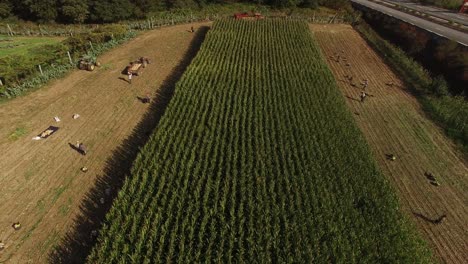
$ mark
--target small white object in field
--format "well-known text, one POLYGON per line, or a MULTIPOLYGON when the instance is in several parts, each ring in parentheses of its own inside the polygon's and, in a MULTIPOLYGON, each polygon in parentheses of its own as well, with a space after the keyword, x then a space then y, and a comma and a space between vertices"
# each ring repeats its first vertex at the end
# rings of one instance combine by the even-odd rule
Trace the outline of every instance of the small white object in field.
POLYGON ((103 204, 105 203, 105 199, 104 198, 100 198, 100 203, 103 204))
POLYGON ((54 119, 56 122, 60 122, 61 121, 58 116, 55 116, 54 119))
POLYGON ((81 116, 78 114, 73 114, 72 118, 75 119, 79 118, 81 116))
POLYGON ((31 139, 33 140, 39 140, 42 138, 38 136, 36 136, 31 139))
POLYGON ((0 250, 1 250, 5 248, 5 244, 4 243, 0 241, 0 250))

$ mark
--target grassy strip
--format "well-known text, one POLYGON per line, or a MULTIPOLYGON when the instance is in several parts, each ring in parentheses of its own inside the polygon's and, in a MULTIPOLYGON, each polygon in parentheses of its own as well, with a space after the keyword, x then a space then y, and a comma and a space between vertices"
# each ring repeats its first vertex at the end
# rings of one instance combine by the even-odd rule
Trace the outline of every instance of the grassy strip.
POLYGON ((53 37, 14 37, 0 36, 0 58, 7 56, 18 55, 27 55, 32 47, 40 47, 44 45, 51 44, 55 44, 63 40, 63 38, 53 37))
MULTIPOLYGON (((51 80, 61 78, 72 69, 77 67, 68 63, 67 63, 60 65, 46 68, 43 72, 43 75, 37 74, 24 80, 21 84, 4 88, 4 90, 0 90, 0 101, 3 101, 7 99, 11 99, 38 88, 47 83, 51 80)), ((136 31, 129 31, 128 33, 117 39, 113 39, 109 41, 99 44, 93 47, 93 50, 89 50, 86 55, 88 57, 96 57, 101 54, 131 39, 136 36, 136 31)))
POLYGON ((432 79, 428 72, 418 63, 411 58, 403 51, 390 43, 381 37, 367 24, 363 20, 354 26, 354 27, 367 41, 372 47, 382 55, 384 59, 411 89, 418 94, 418 99, 429 116, 443 128, 447 135, 455 141, 459 146, 465 157, 468 157, 468 103, 464 97, 454 96, 449 96, 447 92, 447 87, 445 81, 438 77, 432 79))
POLYGON ((137 157, 131 172, 107 216, 96 245, 88 259, 89 263, 356 263, 430 263, 428 249, 399 212, 398 201, 389 184, 378 170, 363 136, 357 126, 305 22, 286 20, 238 21, 230 19, 215 22, 199 52, 176 86, 175 94, 157 128, 137 157))

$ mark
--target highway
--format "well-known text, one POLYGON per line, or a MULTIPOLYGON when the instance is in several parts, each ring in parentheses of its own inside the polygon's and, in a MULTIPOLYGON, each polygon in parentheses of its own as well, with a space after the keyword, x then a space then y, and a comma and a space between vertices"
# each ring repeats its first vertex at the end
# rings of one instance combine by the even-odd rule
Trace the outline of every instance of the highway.
MULTIPOLYGON (((432 6, 424 5, 407 0, 382 0, 385 2, 393 3, 402 6, 415 10, 447 20, 455 22, 463 25, 468 26, 468 15, 456 13, 456 12, 436 7, 432 6)), ((461 3, 463 1, 460 1, 460 5, 461 3)))
POLYGON ((366 0, 350 0, 353 2, 360 5, 370 8, 401 20, 441 36, 458 42, 463 45, 468 46, 468 34, 433 22, 403 12, 389 7, 366 0))

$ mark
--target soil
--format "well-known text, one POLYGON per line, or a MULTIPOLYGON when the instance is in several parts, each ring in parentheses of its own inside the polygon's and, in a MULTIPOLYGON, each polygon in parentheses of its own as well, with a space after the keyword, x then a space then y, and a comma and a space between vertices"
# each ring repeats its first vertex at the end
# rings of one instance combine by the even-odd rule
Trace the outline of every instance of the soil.
POLYGON ((133 40, 105 54, 98 59, 102 65, 93 72, 75 70, 67 76, 25 96, 0 104, 0 180, 0 239, 6 246, 0 252, 0 263, 44 263, 49 262, 82 263, 93 242, 92 230, 98 230, 104 216, 129 170, 139 148, 144 144, 161 117, 174 92, 174 85, 194 56, 211 23, 195 23, 184 25, 161 28, 143 33, 133 40), (142 55, 152 60, 139 76, 134 76, 131 85, 121 72, 129 62, 137 59, 142 55), (31 140, 51 125, 59 127, 58 131, 46 139, 31 140), (87 147, 87 155, 81 155, 74 146, 78 140, 87 147), (142 99, 149 93, 152 103, 145 104, 142 99), (16 222, 22 223, 18 231, 11 226, 16 222), (188 32, 191 26, 197 29, 195 33, 188 32), (76 120, 71 117, 76 113, 80 115, 76 120), (53 121, 55 116, 59 116, 60 122, 53 121), (83 167, 88 168, 86 172, 81 171, 83 167))
POLYGON ((468 263, 468 234, 466 227, 468 216, 468 166, 462 155, 438 127, 425 116, 415 96, 381 59, 367 44, 361 36, 348 25, 310 25, 312 30, 333 73, 349 108, 354 114, 355 120, 365 136, 381 170, 395 189, 404 213, 411 219, 431 248, 437 261, 443 263, 468 263), (365 90, 369 94, 363 103, 359 100, 365 78, 368 79, 368 86, 365 90), (434 175, 439 186, 429 179, 428 174, 434 175), (388 157, 392 154, 397 158, 393 161, 388 157))

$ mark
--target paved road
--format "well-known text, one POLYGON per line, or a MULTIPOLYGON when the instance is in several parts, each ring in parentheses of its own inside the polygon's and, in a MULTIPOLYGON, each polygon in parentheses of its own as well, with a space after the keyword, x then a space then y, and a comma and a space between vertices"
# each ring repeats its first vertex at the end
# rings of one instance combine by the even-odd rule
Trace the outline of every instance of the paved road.
MULTIPOLYGON (((468 15, 458 13, 453 11, 432 6, 422 5, 420 3, 416 3, 412 1, 406 0, 382 0, 385 2, 389 2, 397 4, 412 9, 432 15, 437 17, 455 22, 463 25, 468 26, 468 15)), ((460 5, 461 3, 463 1, 460 1, 460 5)))
POLYGON ((427 20, 417 17, 411 15, 394 9, 389 7, 384 6, 367 0, 350 0, 353 2, 367 7, 381 12, 401 20, 429 31, 444 37, 458 42, 463 45, 468 46, 468 34, 427 20))

